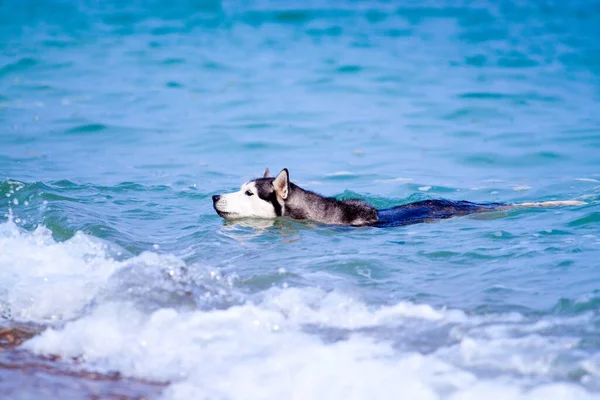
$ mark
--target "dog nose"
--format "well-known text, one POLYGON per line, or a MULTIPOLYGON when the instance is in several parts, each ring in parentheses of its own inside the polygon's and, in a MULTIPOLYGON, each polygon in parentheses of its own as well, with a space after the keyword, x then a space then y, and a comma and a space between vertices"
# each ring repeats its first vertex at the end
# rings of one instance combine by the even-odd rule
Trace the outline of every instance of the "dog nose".
POLYGON ((219 200, 221 196, 219 195, 214 195, 212 196, 213 202, 217 203, 216 202, 219 200))

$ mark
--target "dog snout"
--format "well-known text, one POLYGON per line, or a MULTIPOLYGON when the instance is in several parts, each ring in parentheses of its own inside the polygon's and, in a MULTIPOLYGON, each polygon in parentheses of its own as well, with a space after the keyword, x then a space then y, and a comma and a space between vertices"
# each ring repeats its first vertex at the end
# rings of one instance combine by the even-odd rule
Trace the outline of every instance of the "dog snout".
POLYGON ((213 202, 215 203, 222 197, 219 195, 213 195, 212 198, 213 202))

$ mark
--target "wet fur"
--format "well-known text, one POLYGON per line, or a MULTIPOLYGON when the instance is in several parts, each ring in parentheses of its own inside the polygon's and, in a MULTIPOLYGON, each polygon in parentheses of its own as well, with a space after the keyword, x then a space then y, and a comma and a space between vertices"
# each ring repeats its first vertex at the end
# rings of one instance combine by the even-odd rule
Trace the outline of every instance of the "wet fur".
POLYGON ((349 225, 353 226, 374 225, 378 220, 376 209, 363 201, 354 199, 348 200, 338 200, 333 198, 325 197, 310 191, 303 189, 290 182, 290 191, 288 197, 285 201, 281 215, 295 219, 303 219, 337 225, 349 225))
POLYGON ((287 217, 299 220, 307 220, 334 225, 387 227, 400 226, 484 212, 521 207, 548 207, 581 205, 585 203, 572 200, 534 203, 524 203, 520 205, 497 203, 480 204, 466 201, 428 200, 402 205, 388 209, 378 210, 364 201, 356 199, 342 200, 322 196, 316 193, 303 189, 289 181, 289 174, 286 168, 274 178, 270 177, 268 169, 265 169, 265 177, 253 180, 243 185, 239 192, 213 196, 214 208, 222 218, 231 219, 248 217, 261 218, 287 217), (244 197, 244 193, 252 193, 248 198, 244 197), (237 202, 239 209, 235 209, 237 202))

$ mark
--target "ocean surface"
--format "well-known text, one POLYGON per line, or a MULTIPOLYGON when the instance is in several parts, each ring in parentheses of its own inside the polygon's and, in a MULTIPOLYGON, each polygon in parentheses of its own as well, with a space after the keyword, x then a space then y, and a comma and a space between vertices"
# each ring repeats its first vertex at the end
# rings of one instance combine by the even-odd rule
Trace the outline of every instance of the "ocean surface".
POLYGON ((600 1, 360 1, 48 0, 0 0, 0 349, 0 397, 15 399, 68 398, 255 399, 600 399, 600 1), (507 203, 577 199, 587 204, 575 207, 511 210, 390 229, 334 227, 290 220, 225 222, 213 211, 211 195, 236 190, 243 182, 261 175, 266 166, 274 173, 288 167, 292 181, 305 188, 342 199, 359 197, 381 208, 433 198, 507 203))

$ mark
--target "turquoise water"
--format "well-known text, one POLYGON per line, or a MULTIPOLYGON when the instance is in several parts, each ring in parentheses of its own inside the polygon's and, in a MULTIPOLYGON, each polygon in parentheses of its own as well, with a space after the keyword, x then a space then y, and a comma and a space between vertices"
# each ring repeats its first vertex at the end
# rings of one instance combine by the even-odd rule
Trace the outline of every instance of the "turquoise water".
MULTIPOLYGON (((131 1, 127 2, 3 0, 0 4, 0 199, 0 308, 4 325, 31 323, 46 329, 19 348, 35 355, 58 355, 74 370, 119 372, 122 376, 167 383, 163 398, 415 398, 592 398, 600 396, 600 47, 600 2, 377 2, 289 2, 131 1), (588 204, 572 208, 513 210, 392 229, 328 227, 286 220, 226 223, 213 212, 211 195, 235 190, 245 181, 259 176, 267 165, 273 173, 287 166, 295 184, 337 198, 360 197, 381 208, 429 198, 505 202, 578 199, 588 204)), ((38 398, 45 385, 25 376, 20 398, 38 398)))

